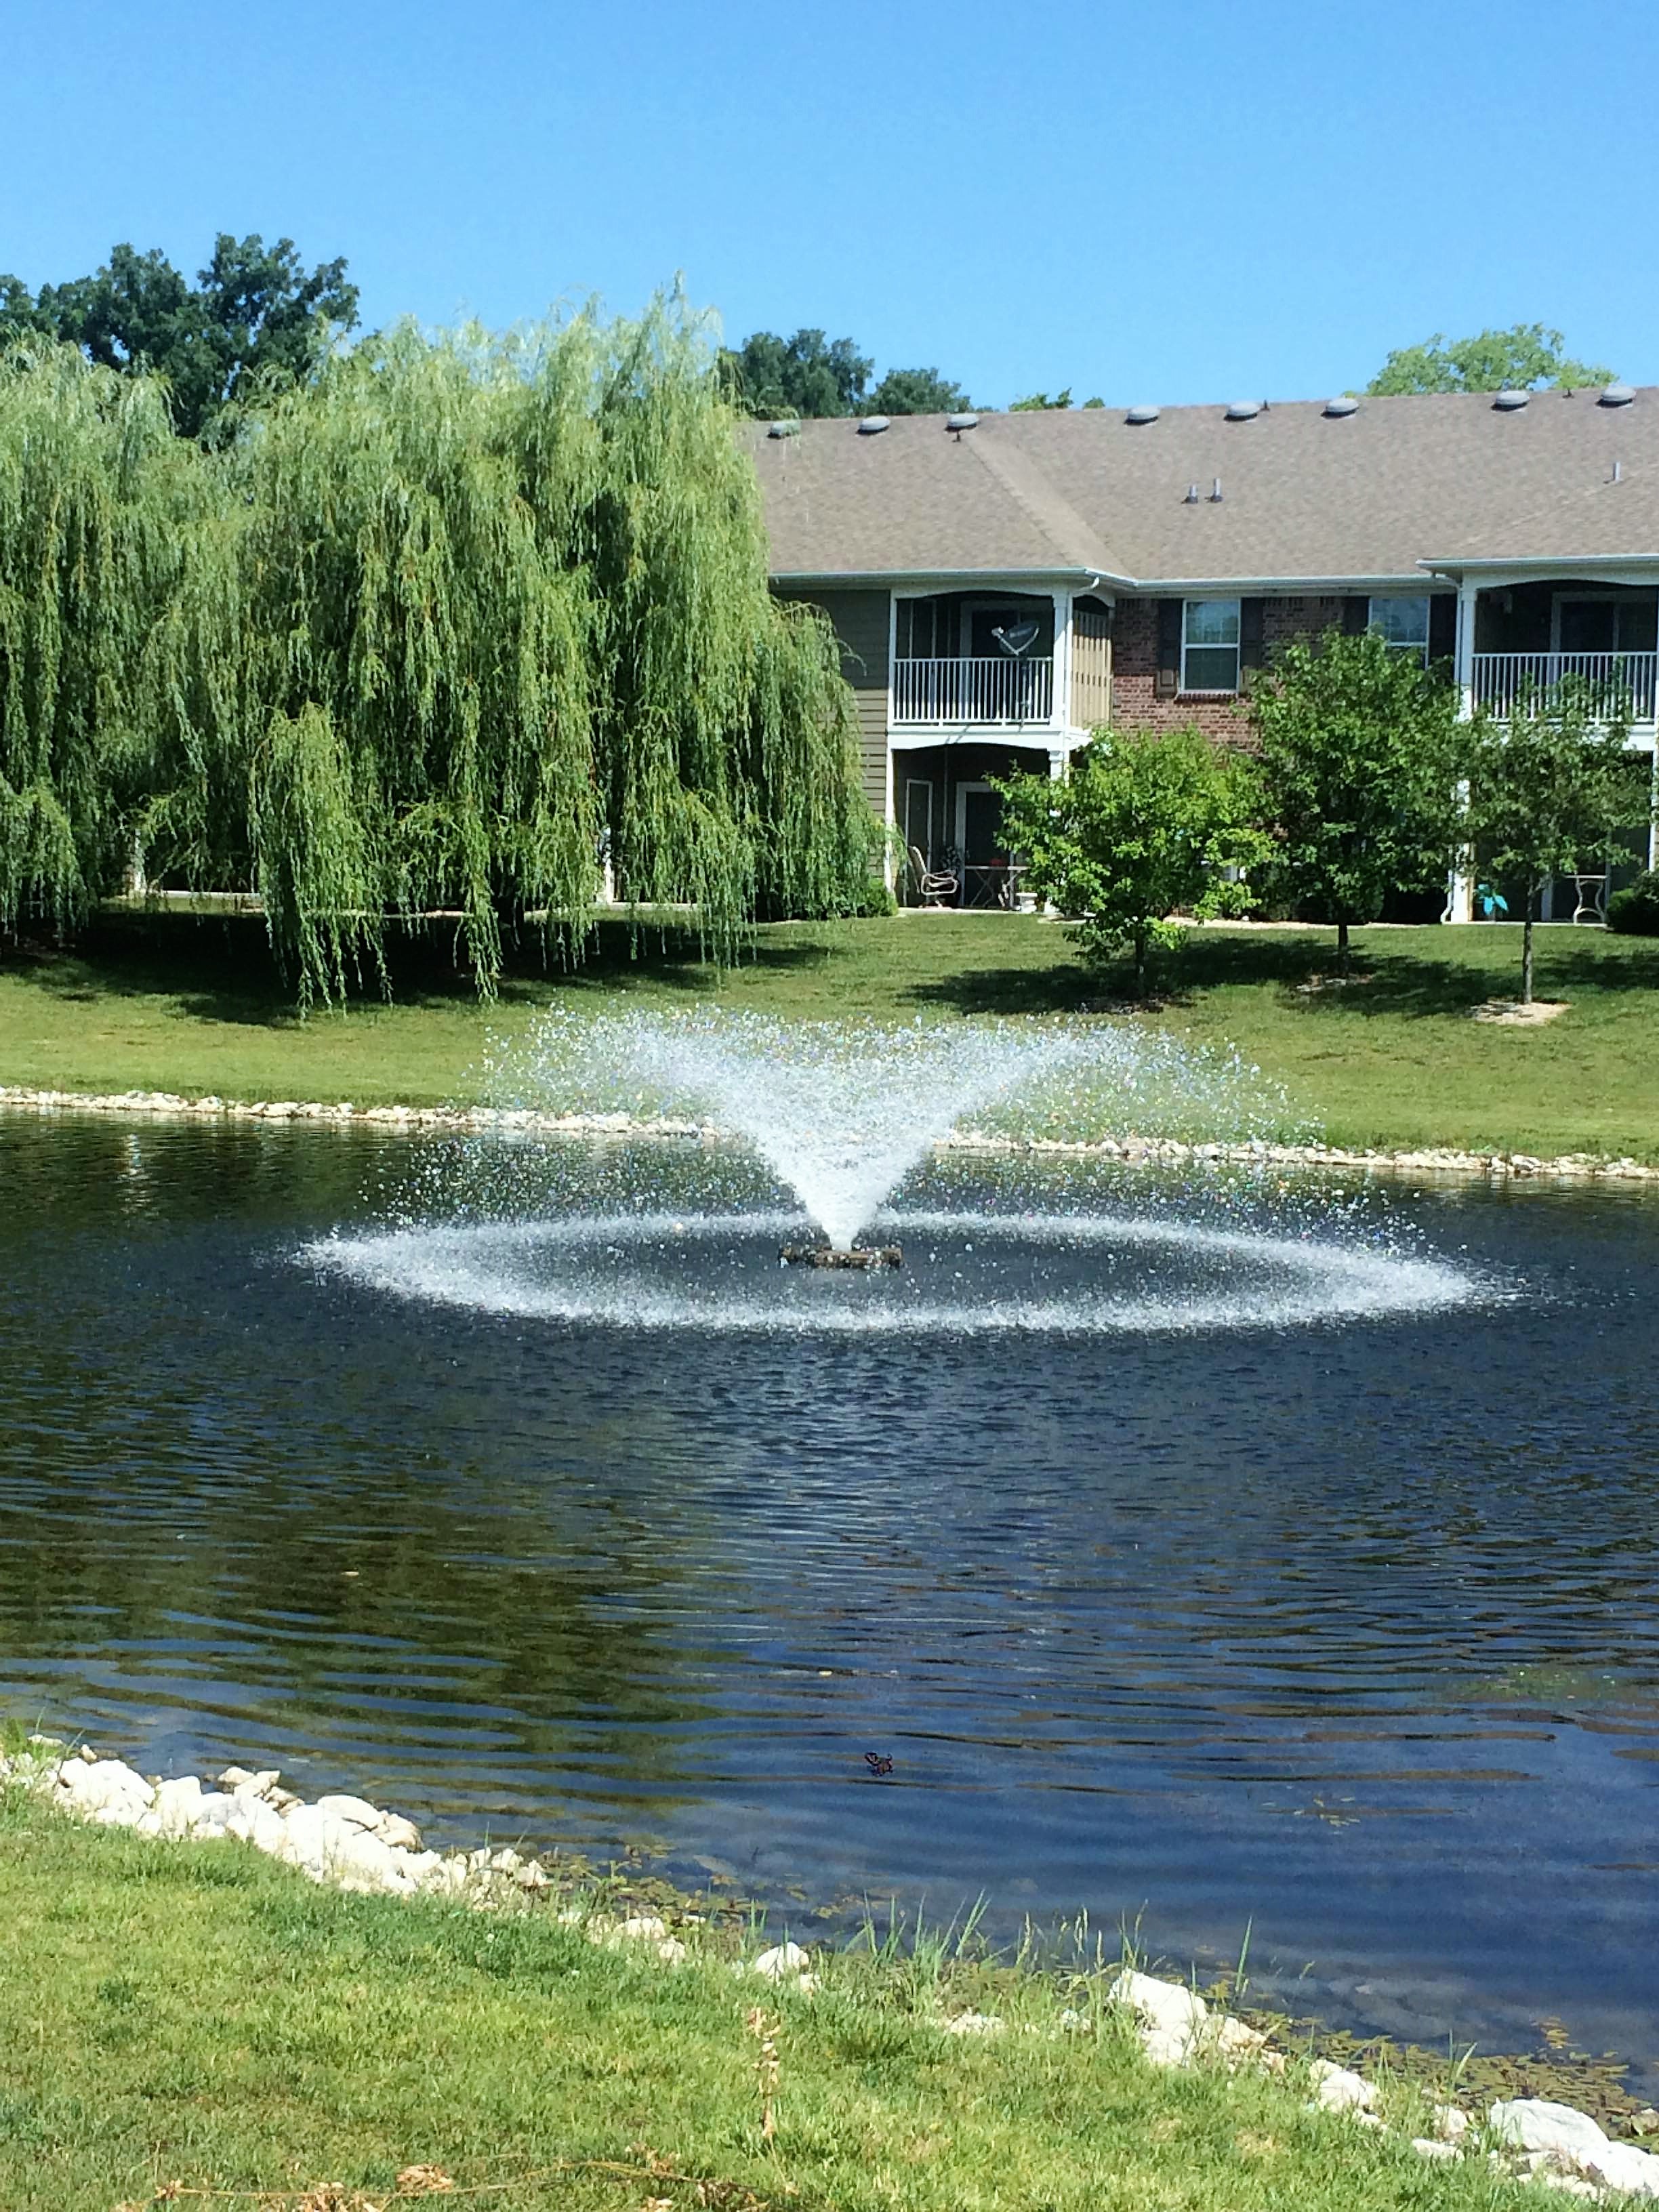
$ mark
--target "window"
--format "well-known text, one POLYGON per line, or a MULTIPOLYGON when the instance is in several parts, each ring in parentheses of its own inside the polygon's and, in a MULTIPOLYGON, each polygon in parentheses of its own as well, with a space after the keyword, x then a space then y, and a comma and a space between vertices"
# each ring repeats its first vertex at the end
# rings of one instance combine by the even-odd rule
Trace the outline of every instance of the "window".
POLYGON ((1390 649, 1412 654, 1426 666, 1429 656, 1430 599, 1425 596, 1374 598, 1370 600, 1369 628, 1381 634, 1390 649))
POLYGON ((1184 692, 1236 693, 1239 689, 1241 603, 1237 599, 1184 601, 1182 688, 1184 692))

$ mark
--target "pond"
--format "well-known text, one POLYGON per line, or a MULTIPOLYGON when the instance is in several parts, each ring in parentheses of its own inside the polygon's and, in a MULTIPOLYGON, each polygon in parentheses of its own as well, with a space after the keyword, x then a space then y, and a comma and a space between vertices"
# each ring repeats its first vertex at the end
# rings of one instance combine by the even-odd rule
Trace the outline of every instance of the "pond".
POLYGON ((947 1917, 984 1894, 997 1927, 1079 1912, 1178 1962, 1234 1957, 1248 1928, 1258 1988, 1364 2032, 1530 2047, 1547 2014, 1582 2048, 1659 2057, 1659 1203, 1614 1191, 1295 1188, 1281 1177, 956 1161, 910 1179, 892 1222, 907 1264, 882 1280, 779 1270, 776 1190, 742 1158, 712 1147, 424 1142, 341 1130, 0 1117, 0 1711, 89 1737, 155 1772, 279 1764, 303 1791, 352 1789, 414 1814, 439 1842, 494 1838, 647 1854, 807 1912, 867 1897, 947 1917))

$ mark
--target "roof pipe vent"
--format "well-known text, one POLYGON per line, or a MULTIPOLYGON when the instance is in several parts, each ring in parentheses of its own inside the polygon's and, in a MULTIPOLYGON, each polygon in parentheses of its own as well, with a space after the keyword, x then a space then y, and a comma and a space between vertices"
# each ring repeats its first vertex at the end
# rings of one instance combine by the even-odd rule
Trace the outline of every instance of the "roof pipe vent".
POLYGON ((1138 405, 1129 407, 1124 419, 1128 425, 1144 425, 1154 422, 1159 418, 1159 409, 1154 405, 1138 405))
POLYGON ((878 434, 887 430, 890 426, 890 418, 883 415, 875 415, 861 419, 858 425, 859 434, 866 436, 878 434))
POLYGON ((1530 395, 1525 389, 1506 388, 1497 392, 1492 402, 1493 409, 1501 411, 1517 411, 1528 406, 1530 395))
POLYGON ((1261 412, 1263 403, 1253 400, 1234 401, 1225 408, 1225 419, 1231 421, 1244 421, 1253 419, 1261 412))
POLYGON ((781 420, 772 422, 769 426, 767 435, 772 439, 784 439, 799 435, 800 425, 798 420, 781 420))
POLYGON ((1344 418, 1354 416, 1359 410, 1358 398, 1350 395, 1340 395, 1328 401, 1323 409, 1324 416, 1332 418, 1344 418))
POLYGON ((1220 503, 1223 499, 1223 491, 1221 480, 1218 475, 1212 481, 1212 487, 1209 498, 1212 503, 1220 503))
POLYGON ((1598 397, 1598 404, 1611 408, 1624 407, 1632 403, 1636 396, 1636 388, 1627 383, 1613 382, 1604 388, 1598 397))
POLYGON ((1198 484, 1194 482, 1189 483, 1183 503, 1189 504, 1199 504, 1200 495, 1198 484))

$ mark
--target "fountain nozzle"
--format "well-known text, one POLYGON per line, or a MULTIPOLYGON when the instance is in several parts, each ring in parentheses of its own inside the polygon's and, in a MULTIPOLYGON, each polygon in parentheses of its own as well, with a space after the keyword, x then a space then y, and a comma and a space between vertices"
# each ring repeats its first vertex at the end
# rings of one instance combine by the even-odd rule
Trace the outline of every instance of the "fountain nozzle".
POLYGON ((805 1266, 819 1268, 869 1270, 901 1267, 902 1264, 902 1247, 896 1244, 878 1247, 854 1247, 840 1250, 827 1245, 786 1245, 781 1249, 780 1258, 784 1264, 805 1266))

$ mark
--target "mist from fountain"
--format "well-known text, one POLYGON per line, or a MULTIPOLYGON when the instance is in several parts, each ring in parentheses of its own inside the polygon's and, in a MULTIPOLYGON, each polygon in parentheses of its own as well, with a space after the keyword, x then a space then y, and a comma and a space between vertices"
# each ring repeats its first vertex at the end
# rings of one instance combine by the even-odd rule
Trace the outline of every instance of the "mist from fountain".
POLYGON ((920 1161, 949 1134, 969 1125, 1011 1136, 1165 1132, 1173 1111, 1190 1127, 1235 1134, 1265 1103, 1282 1117, 1283 1108, 1235 1060, 1203 1060, 1158 1036, 1096 1024, 815 1023, 791 1024, 757 1016, 632 1014, 587 1021, 550 1018, 509 1066, 538 1100, 607 1098, 641 1115, 692 1115, 745 1141, 836 1248, 848 1248, 920 1161))

